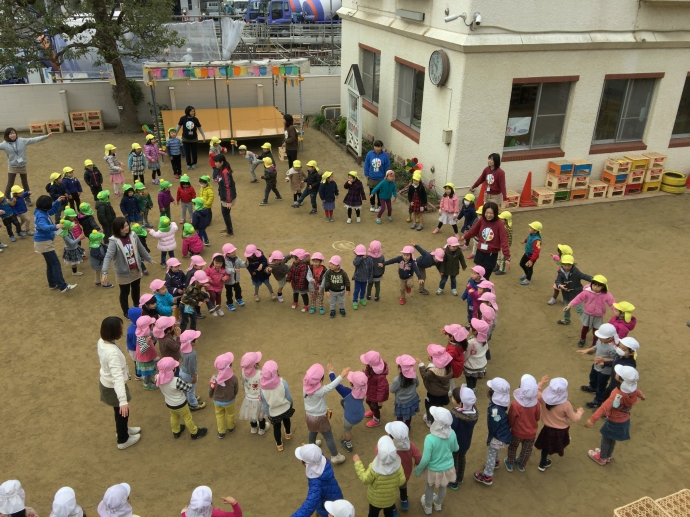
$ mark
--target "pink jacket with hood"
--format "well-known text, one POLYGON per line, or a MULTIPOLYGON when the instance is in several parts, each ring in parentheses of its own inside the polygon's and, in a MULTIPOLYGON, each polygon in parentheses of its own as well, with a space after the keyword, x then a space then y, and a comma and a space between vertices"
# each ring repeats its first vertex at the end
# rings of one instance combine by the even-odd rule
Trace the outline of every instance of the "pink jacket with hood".
POLYGON ((614 297, 609 293, 596 293, 591 290, 591 283, 584 288, 582 292, 575 297, 569 304, 571 307, 582 303, 584 312, 590 316, 599 317, 603 317, 606 313, 606 307, 607 305, 612 308, 615 301, 614 297))
POLYGON ((150 232, 149 235, 157 239, 158 239, 158 243, 157 248, 160 251, 174 251, 177 246, 175 235, 178 229, 176 223, 172 222, 170 224, 170 229, 168 232, 164 232, 155 230, 150 232))
POLYGON ((440 210, 453 214, 459 214, 459 200, 455 192, 452 197, 444 196, 441 197, 440 210))
POLYGON ((217 292, 222 292, 224 283, 223 276, 227 276, 224 264, 220 269, 216 269, 213 265, 213 260, 217 257, 224 257, 219 253, 215 253, 209 263, 210 265, 205 269, 205 273, 206 273, 209 279, 209 283, 207 286, 207 290, 217 292))

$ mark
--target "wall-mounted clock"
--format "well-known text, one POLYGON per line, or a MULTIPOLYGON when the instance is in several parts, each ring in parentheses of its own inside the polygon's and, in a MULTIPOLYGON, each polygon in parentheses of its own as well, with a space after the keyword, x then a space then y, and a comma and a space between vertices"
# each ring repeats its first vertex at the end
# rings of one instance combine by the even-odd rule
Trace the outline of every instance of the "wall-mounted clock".
POLYGON ((439 86, 445 84, 449 73, 449 59, 445 51, 440 49, 432 52, 429 62, 429 77, 432 84, 439 86))

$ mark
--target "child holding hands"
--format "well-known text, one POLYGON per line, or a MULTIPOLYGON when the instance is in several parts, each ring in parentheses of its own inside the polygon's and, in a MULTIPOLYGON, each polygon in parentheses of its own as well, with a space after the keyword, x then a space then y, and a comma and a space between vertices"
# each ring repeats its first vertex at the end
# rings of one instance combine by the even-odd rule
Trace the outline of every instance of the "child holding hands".
POLYGON ((508 421, 507 409, 510 402, 510 386, 507 381, 498 377, 487 382, 487 386, 490 388, 487 394, 491 401, 487 409, 487 423, 488 429, 487 444, 488 448, 487 459, 483 471, 475 472, 474 476, 475 480, 486 485, 491 485, 493 482, 493 474, 495 469, 499 464, 498 457, 498 451, 513 441, 508 421))
POLYGON ((369 517, 378 517, 382 509, 385 517, 393 517, 395 513, 395 502, 397 498, 398 488, 406 483, 405 474, 401 464, 401 460, 392 439, 388 435, 378 439, 377 456, 366 470, 360 458, 356 453, 353 458, 356 473, 361 482, 368 486, 367 493, 367 499, 369 503, 369 517))
MULTIPOLYGON (((336 386, 336 390, 342 398, 341 403, 344 409, 343 422, 343 438, 339 443, 349 452, 353 452, 352 439, 352 429, 364 419, 365 414, 363 401, 367 393, 367 385, 368 383, 366 374, 362 372, 351 372, 346 376, 351 385, 351 389, 341 384, 336 386)), ((337 378, 330 363, 325 367, 329 373, 329 378, 332 382, 337 378)))
POLYGON ((539 421, 541 417, 541 409, 537 399, 538 387, 536 379, 528 374, 524 374, 521 379, 520 387, 513 392, 515 400, 511 403, 508 413, 508 422, 512 435, 512 439, 508 448, 508 455, 503 461, 508 472, 512 472, 515 465, 520 472, 524 472, 526 465, 530 458, 537 434, 539 421), (521 445, 520 457, 516 460, 517 447, 521 445))

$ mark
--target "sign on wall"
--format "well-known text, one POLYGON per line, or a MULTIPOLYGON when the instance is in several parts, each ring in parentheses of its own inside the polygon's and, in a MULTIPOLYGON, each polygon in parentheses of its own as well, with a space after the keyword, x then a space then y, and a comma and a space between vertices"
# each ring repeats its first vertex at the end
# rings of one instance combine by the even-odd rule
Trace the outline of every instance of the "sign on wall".
POLYGON ((357 156, 361 156, 362 152, 362 123, 361 119, 362 105, 362 97, 365 91, 359 68, 357 64, 353 64, 348 72, 345 83, 348 89, 347 122, 346 141, 346 145, 355 151, 357 156))

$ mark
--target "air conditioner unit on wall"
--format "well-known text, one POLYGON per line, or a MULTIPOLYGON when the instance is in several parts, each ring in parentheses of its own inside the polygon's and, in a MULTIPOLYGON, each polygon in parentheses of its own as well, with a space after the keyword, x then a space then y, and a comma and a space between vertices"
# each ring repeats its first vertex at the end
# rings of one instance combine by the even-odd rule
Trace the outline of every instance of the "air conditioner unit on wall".
POLYGON ((322 106, 321 110, 323 114, 326 119, 331 120, 339 119, 341 116, 341 106, 322 106))

